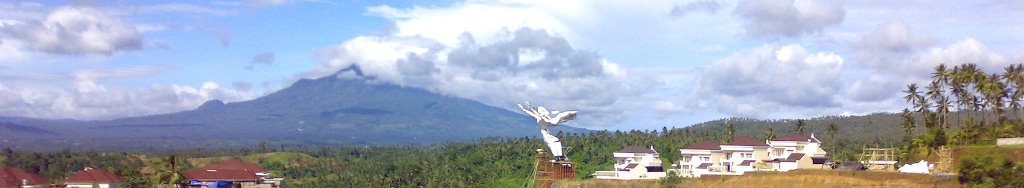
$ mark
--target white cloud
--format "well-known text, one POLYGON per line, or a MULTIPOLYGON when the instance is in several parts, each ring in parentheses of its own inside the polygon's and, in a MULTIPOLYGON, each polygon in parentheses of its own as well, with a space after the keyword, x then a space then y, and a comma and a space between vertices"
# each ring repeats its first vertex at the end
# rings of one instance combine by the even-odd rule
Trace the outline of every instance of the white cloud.
POLYGON ((31 79, 24 77, 20 79, 5 79, 0 84, 0 113, 5 115, 52 119, 61 118, 69 118, 86 120, 115 118, 175 112, 192 109, 209 100, 218 99, 229 102, 252 99, 258 95, 251 91, 242 91, 223 88, 213 82, 204 83, 199 88, 181 85, 154 85, 147 88, 130 88, 114 85, 105 84, 103 80, 111 78, 132 78, 156 74, 163 71, 163 68, 140 67, 132 67, 123 69, 82 70, 62 75, 55 75, 45 80, 31 79), (65 86, 61 83, 72 83, 65 86))
POLYGON ((704 75, 700 83, 696 102, 709 99, 722 112, 733 115, 749 117, 760 117, 778 111, 782 108, 809 110, 839 106, 834 95, 839 92, 841 67, 844 61, 842 57, 834 53, 826 52, 810 53, 799 45, 780 46, 776 45, 765 45, 749 52, 737 53, 725 58, 717 60, 704 75))
POLYGON ((654 83, 642 76, 632 77, 618 65, 607 61, 596 53, 574 49, 564 38, 550 34, 546 31, 522 28, 508 33, 505 40, 484 44, 476 43, 471 34, 464 34, 459 46, 447 46, 426 38, 393 36, 385 37, 357 37, 338 46, 326 49, 320 55, 328 61, 324 66, 308 73, 307 77, 316 77, 330 74, 352 65, 359 65, 366 75, 401 85, 422 88, 444 94, 476 100, 486 104, 510 109, 516 103, 527 101, 556 108, 585 110, 588 117, 581 126, 590 127, 602 127, 623 120, 627 111, 638 104, 635 99, 646 92, 654 83), (531 58, 519 58, 522 51, 532 51, 531 58), (542 53, 542 57, 532 57, 542 53))
POLYGON ((807 34, 811 34, 820 32, 826 27, 839 24, 844 20, 845 12, 841 3, 833 2, 818 2, 814 0, 784 0, 780 1, 740 1, 739 5, 736 7, 735 14, 745 19, 745 28, 746 34, 753 37, 762 38, 797 37, 807 34))
POLYGON ((52 10, 43 20, 26 20, 21 24, 14 24, 3 27, 12 37, 23 42, 28 49, 56 54, 68 54, 72 55, 89 54, 101 54, 110 55, 116 52, 142 49, 144 41, 143 37, 135 25, 125 22, 113 17, 108 16, 101 11, 90 7, 62 7, 52 10))

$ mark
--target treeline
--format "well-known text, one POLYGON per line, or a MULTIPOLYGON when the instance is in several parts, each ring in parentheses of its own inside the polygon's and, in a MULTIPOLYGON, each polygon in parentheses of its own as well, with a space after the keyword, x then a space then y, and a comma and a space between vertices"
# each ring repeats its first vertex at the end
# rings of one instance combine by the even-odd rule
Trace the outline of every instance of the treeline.
POLYGON ((28 172, 40 174, 46 178, 49 183, 59 183, 76 172, 81 171, 86 167, 99 168, 104 169, 122 177, 123 184, 127 187, 144 187, 148 184, 148 180, 140 171, 146 164, 139 157, 125 153, 104 153, 88 151, 89 152, 73 152, 66 150, 58 152, 19 152, 8 148, 2 149, 2 166, 20 168, 28 172))
MULTIPOLYGON (((926 83, 923 92, 917 83, 907 85, 903 99, 914 108, 904 109, 901 115, 905 143, 901 161, 913 161, 932 155, 936 149, 943 147, 974 145, 993 145, 997 138, 1024 136, 1024 111, 1020 110, 1024 102, 1024 64, 1007 65, 1002 73, 986 73, 974 64, 962 64, 949 69, 946 65, 940 64, 933 69, 930 82, 926 83), (910 131, 922 122, 927 131, 923 134, 915 136, 910 131)), ((992 185, 1002 187, 1019 187, 1024 186, 1021 176, 1024 165, 1015 165, 1013 161, 1001 159, 995 162, 989 154, 965 154, 959 162, 959 181, 967 185, 992 185)))

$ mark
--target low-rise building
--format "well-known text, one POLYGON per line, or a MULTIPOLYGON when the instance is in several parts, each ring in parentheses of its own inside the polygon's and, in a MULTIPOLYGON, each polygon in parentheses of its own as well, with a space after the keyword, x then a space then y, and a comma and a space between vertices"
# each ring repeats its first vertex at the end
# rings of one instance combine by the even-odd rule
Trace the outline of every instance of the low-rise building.
POLYGON ((699 177, 706 174, 727 174, 729 169, 721 164, 725 155, 718 143, 710 140, 704 140, 689 145, 681 149, 680 150, 681 158, 679 162, 679 175, 686 177, 699 177))
POLYGON ((195 187, 279 187, 284 183, 282 178, 270 178, 271 174, 256 164, 248 163, 238 160, 228 160, 222 162, 210 164, 198 169, 193 169, 187 170, 181 173, 190 181, 190 186, 195 187))
POLYGON ((0 188, 16 187, 29 188, 45 188, 49 186, 45 178, 38 174, 32 173, 27 172, 19 168, 5 167, 0 169, 0 188))
POLYGON ((801 134, 791 133, 776 138, 769 141, 770 149, 769 154, 775 169, 778 171, 787 171, 797 169, 820 169, 825 168, 825 164, 827 160, 826 153, 821 147, 821 142, 812 134, 809 136, 801 134))
POLYGON ((613 156, 616 162, 613 166, 616 171, 599 171, 595 173, 595 178, 600 179, 613 179, 626 180, 649 179, 659 179, 666 176, 659 154, 653 147, 647 148, 636 146, 630 146, 613 153, 613 156))
POLYGON ((117 188, 121 178, 108 171, 102 169, 86 167, 85 169, 76 173, 70 177, 66 178, 65 182, 68 188, 117 188))

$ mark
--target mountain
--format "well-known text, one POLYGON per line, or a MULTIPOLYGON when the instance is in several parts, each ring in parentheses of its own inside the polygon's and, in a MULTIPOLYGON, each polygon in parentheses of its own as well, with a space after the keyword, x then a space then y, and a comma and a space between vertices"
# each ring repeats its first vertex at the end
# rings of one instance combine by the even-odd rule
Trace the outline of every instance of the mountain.
MULTIPOLYGON (((196 109, 173 113, 100 121, 46 120, 0 116, 0 146, 31 150, 87 149, 106 150, 149 150, 246 147, 264 143, 273 147, 329 146, 338 145, 421 145, 454 141, 465 141, 483 137, 522 137, 539 135, 535 121, 528 116, 466 99, 436 94, 422 89, 399 86, 364 76, 358 67, 350 67, 334 75, 316 79, 303 79, 280 91, 249 101, 226 103, 216 100, 208 101, 196 109)), ((581 133, 589 130, 560 125, 555 131, 581 133)))

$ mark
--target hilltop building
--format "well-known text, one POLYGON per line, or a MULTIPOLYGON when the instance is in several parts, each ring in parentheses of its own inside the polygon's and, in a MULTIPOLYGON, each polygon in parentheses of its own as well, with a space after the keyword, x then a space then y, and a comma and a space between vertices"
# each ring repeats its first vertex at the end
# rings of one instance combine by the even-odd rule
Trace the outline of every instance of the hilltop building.
POLYGON ((121 178, 108 171, 101 169, 96 169, 87 167, 82 171, 80 171, 71 176, 66 178, 65 182, 68 188, 117 188, 121 178))
POLYGON ((6 188, 7 187, 37 188, 43 188, 50 187, 46 180, 41 175, 27 172, 19 168, 5 167, 0 169, 0 187, 6 188))
POLYGON ((825 151, 820 148, 821 141, 812 135, 808 136, 800 134, 787 134, 780 137, 766 141, 759 141, 750 137, 740 137, 727 144, 721 145, 716 142, 707 140, 697 142, 680 149, 681 159, 678 163, 680 176, 689 177, 699 177, 705 175, 742 175, 746 172, 757 171, 786 171, 798 169, 824 168, 827 160, 825 151))
POLYGON ((223 162, 210 164, 198 169, 193 169, 182 172, 182 175, 189 179, 191 187, 280 187, 283 183, 283 178, 271 178, 270 173, 263 169, 258 165, 237 160, 228 160, 223 162))
POLYGON ((666 175, 658 152, 653 149, 653 147, 647 148, 636 146, 630 146, 613 153, 613 156, 616 162, 613 166, 616 171, 599 171, 595 173, 595 178, 600 179, 637 180, 642 179, 659 179, 665 177, 666 175))

